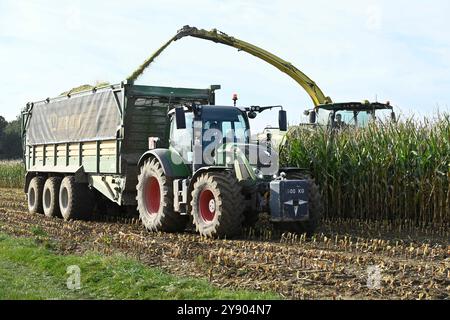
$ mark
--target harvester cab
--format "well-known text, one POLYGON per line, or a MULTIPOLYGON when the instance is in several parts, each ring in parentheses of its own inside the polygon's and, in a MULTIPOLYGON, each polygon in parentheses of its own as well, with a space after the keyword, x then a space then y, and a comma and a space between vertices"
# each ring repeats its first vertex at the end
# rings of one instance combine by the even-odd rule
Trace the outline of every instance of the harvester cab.
POLYGON ((335 129, 342 129, 350 127, 364 127, 368 126, 370 122, 391 120, 390 121, 396 121, 396 116, 390 103, 378 103, 380 102, 370 103, 369 101, 362 102, 338 103, 323 104, 311 110, 307 110, 303 113, 309 117, 309 124, 324 126, 335 129))

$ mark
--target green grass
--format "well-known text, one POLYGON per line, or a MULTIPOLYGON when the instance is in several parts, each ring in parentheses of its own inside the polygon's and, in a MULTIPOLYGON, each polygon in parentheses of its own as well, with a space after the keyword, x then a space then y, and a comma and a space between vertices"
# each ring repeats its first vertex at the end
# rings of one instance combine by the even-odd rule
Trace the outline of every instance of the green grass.
POLYGON ((15 160, 11 161, 0 161, 0 187, 7 188, 22 188, 24 183, 25 173, 25 168, 23 162, 19 160, 15 160))
POLYGON ((13 237, 0 233, 0 299, 280 299, 276 294, 257 292, 224 290, 214 287, 204 279, 182 278, 171 275, 157 268, 147 266, 135 260, 119 255, 106 256, 95 253, 89 253, 81 256, 73 255, 60 255, 50 249, 51 245, 38 244, 36 240, 13 237), (76 265, 81 268, 81 290, 68 290, 66 283, 69 276, 66 272, 67 266, 76 265))

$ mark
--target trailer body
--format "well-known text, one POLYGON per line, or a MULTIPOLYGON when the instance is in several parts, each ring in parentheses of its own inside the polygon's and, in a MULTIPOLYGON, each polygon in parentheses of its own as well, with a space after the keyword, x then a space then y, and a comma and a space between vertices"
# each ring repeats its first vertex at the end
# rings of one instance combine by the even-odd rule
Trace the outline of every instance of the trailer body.
POLYGON ((172 108, 185 104, 196 104, 209 105, 215 103, 215 90, 221 86, 212 86, 207 89, 195 89, 134 85, 122 83, 32 103, 28 103, 22 114, 22 136, 24 151, 24 160, 27 173, 25 187, 25 193, 33 176, 44 174, 48 176, 74 174, 77 181, 87 183, 106 197, 120 205, 136 205, 136 188, 138 172, 138 161, 149 148, 149 138, 158 139, 158 147, 167 148, 169 144, 169 132, 170 124, 167 112, 172 108))

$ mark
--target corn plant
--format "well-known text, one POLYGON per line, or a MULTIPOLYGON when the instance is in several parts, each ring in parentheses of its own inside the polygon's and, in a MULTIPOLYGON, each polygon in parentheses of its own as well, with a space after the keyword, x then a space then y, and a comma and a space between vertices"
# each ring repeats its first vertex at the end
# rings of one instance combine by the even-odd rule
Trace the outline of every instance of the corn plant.
POLYGON ((0 161, 0 188, 19 188, 23 187, 24 180, 25 174, 25 169, 23 163, 20 161, 0 161))
POLYGON ((286 143, 281 149, 281 160, 284 165, 308 168, 321 186, 326 209, 325 215, 329 218, 352 218, 399 222, 399 226, 413 226, 448 225, 450 218, 450 115, 441 115, 434 121, 416 121, 411 119, 398 123, 384 123, 372 124, 365 128, 350 128, 339 131, 333 131, 326 128, 309 128, 299 127, 289 131, 286 137, 286 143))

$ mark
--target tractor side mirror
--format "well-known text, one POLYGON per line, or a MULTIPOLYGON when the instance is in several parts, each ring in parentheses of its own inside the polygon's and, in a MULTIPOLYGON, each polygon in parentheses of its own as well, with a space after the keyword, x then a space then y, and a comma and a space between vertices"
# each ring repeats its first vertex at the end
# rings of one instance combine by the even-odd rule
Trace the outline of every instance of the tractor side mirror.
POLYGON ((309 112, 309 123, 312 124, 316 123, 316 112, 317 111, 313 110, 309 112))
POLYGON ((184 109, 183 107, 176 107, 175 110, 175 117, 177 129, 186 129, 186 119, 184 109))
POLYGON ((280 110, 279 113, 279 130, 282 131, 287 131, 287 112, 284 110, 280 110))

